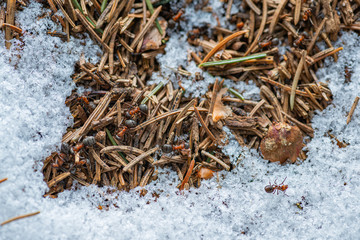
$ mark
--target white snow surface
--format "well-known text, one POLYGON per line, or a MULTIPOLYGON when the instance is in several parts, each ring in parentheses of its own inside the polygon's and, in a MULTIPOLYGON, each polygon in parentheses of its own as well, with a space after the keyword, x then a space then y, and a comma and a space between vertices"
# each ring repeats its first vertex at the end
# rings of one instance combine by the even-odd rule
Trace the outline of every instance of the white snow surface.
MULTIPOLYGON (((73 66, 82 52, 94 61, 99 60, 96 56, 97 48, 88 41, 83 47, 80 40, 72 39, 71 43, 64 43, 45 34, 48 29, 54 30, 56 26, 48 19, 36 20, 41 13, 39 4, 33 3, 16 17, 21 27, 33 34, 25 34, 24 40, 25 44, 19 52, 22 58, 16 59, 17 50, 12 49, 12 55, 0 43, 0 178, 8 177, 7 181, 0 184, 0 222, 19 215, 37 211, 42 211, 38 215, 0 226, 0 239, 222 239, 358 239, 360 235, 360 210, 359 206, 360 190, 360 106, 356 109, 352 121, 346 126, 346 116, 356 95, 360 94, 360 38, 355 34, 344 34, 338 43, 346 47, 340 54, 338 63, 327 61, 327 66, 318 73, 320 81, 328 81, 334 96, 333 104, 314 118, 315 138, 308 144, 309 158, 302 163, 282 166, 264 161, 257 152, 239 148, 234 142, 227 149, 235 159, 239 153, 241 161, 232 172, 221 172, 219 184, 215 178, 202 182, 201 188, 178 194, 175 186, 179 183, 176 174, 168 169, 160 170, 159 179, 146 187, 150 192, 143 198, 136 191, 107 194, 105 189, 100 189, 94 186, 61 193, 57 199, 48 199, 42 197, 47 188, 41 172, 41 160, 59 145, 67 125, 71 123, 69 111, 63 103, 73 87, 70 76, 73 71, 73 66), (285 179, 289 187, 287 194, 268 194, 263 190, 269 181, 285 179), (348 147, 340 149, 325 133, 330 131, 340 139, 350 143, 348 147), (344 84, 344 65, 349 65, 353 71, 351 83, 344 84), (109 211, 99 211, 96 206, 110 204, 109 211), (155 191, 161 195, 156 202, 151 195, 155 191), (296 207, 297 202, 302 202, 302 210, 296 207), (9 63, 10 54, 13 60, 9 63)), ((0 42, 4 42, 4 36, 0 33, 0 42)))

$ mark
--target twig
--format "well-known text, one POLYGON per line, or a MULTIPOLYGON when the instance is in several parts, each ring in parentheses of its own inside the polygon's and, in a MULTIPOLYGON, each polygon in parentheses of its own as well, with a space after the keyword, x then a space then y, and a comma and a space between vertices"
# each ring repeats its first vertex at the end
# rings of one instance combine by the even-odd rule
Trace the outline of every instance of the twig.
MULTIPOLYGON (((154 13, 154 9, 152 4, 150 0, 145 0, 147 6, 149 10, 151 15, 155 14, 154 13)), ((157 19, 155 19, 155 23, 158 30, 161 36, 163 35, 163 31, 157 19)))
MULTIPOLYGON (((6 19, 6 23, 12 25, 14 25, 15 12, 16 8, 16 0, 7 0, 7 4, 6 19)), ((10 49, 11 45, 10 41, 12 38, 12 31, 10 28, 6 28, 5 31, 5 45, 7 49, 10 49)))
POLYGON ((195 164, 195 160, 193 159, 192 159, 189 166, 188 170, 184 178, 184 180, 183 180, 179 189, 181 191, 183 190, 186 183, 188 182, 193 170, 195 164))
POLYGON ((293 110, 295 101, 295 96, 296 90, 300 76, 301 73, 304 65, 304 60, 305 60, 303 56, 302 56, 295 74, 293 81, 290 97, 290 106, 291 110, 293 110))
POLYGON ((36 212, 27 214, 18 216, 7 220, 1 223, 0 225, 2 226, 9 223, 14 221, 17 220, 29 217, 36 215, 40 213, 40 211, 38 211, 36 212))
POLYGON ((153 23, 159 14, 162 8, 162 6, 161 6, 156 9, 151 17, 142 30, 136 37, 131 44, 130 46, 133 50, 136 47, 139 42, 144 36, 150 28, 153 23))
POLYGON ((221 165, 222 167, 228 171, 230 170, 230 166, 225 163, 221 160, 213 155, 203 150, 202 149, 201 153, 206 156, 212 159, 221 165))
POLYGON ((269 27, 269 33, 272 34, 279 19, 281 13, 286 5, 288 1, 289 0, 281 0, 281 1, 278 6, 273 16, 272 15, 272 20, 269 27))
POLYGON ((205 130, 213 141, 216 141, 216 138, 215 137, 208 128, 205 123, 201 116, 199 111, 198 110, 195 106, 195 102, 194 105, 194 111, 195 109, 196 116, 200 122, 202 126, 203 126, 205 130))
POLYGON ((8 178, 3 178, 5 179, 0 179, 0 183, 4 182, 8 180, 8 178))
POLYGON ((145 158, 146 158, 155 152, 160 148, 158 147, 154 147, 156 148, 153 148, 149 150, 148 151, 141 154, 135 158, 128 164, 123 168, 123 171, 126 172, 131 168, 137 164, 138 163, 145 158))
POLYGON ((351 120, 353 114, 356 108, 359 101, 359 97, 357 95, 353 103, 349 113, 347 117, 347 120, 346 122, 348 125, 351 120))
POLYGON ((257 34, 252 43, 245 53, 244 56, 247 56, 253 49, 257 44, 264 30, 266 24, 267 16, 267 10, 268 12, 267 5, 267 0, 263 0, 263 5, 262 20, 257 34))

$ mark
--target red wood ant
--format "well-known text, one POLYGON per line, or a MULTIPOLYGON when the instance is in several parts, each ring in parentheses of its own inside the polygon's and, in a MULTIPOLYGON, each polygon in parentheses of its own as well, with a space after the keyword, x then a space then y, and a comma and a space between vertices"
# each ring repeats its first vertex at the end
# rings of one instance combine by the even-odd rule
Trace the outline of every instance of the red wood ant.
POLYGON ((311 9, 308 9, 304 11, 303 17, 303 21, 306 21, 310 19, 308 18, 310 18, 312 14, 311 9))
POLYGON ((301 35, 295 40, 293 44, 295 48, 296 47, 299 47, 303 42, 306 36, 306 34, 303 34, 301 35))
POLYGON ((264 188, 267 193, 271 193, 275 194, 276 191, 278 195, 279 193, 279 191, 283 191, 286 196, 285 191, 287 190, 288 186, 289 185, 285 185, 282 183, 284 183, 287 177, 285 177, 285 178, 279 185, 275 182, 277 181, 275 179, 274 184, 270 184, 272 183, 269 181, 269 185, 265 186, 265 188, 264 188))
POLYGON ((66 154, 64 153, 56 153, 55 157, 55 161, 52 165, 52 167, 57 168, 61 167, 64 163, 65 162, 66 154))
POLYGON ((128 111, 127 111, 125 115, 126 115, 127 118, 130 118, 140 111, 146 114, 148 112, 148 108, 146 104, 140 104, 139 106, 135 107, 130 107, 128 111))
POLYGON ((260 42, 259 42, 258 46, 260 47, 258 48, 263 48, 268 47, 275 46, 279 44, 279 42, 278 38, 274 38, 271 40, 260 42))
POLYGON ((137 124, 135 120, 129 119, 125 121, 125 125, 122 130, 117 133, 116 136, 119 139, 121 139, 125 134, 127 130, 127 129, 136 127, 137 124))
POLYGON ((85 138, 82 143, 79 143, 73 147, 73 151, 76 152, 80 151, 84 146, 91 146, 95 145, 96 141, 94 137, 93 136, 89 136, 85 138))
POLYGON ((180 17, 184 14, 184 12, 181 8, 178 13, 171 19, 174 19, 172 20, 176 22, 179 21, 180 17))
POLYGON ((164 144, 162 148, 163 152, 165 153, 169 153, 176 150, 182 151, 181 150, 187 149, 189 148, 189 144, 185 143, 180 143, 182 144, 176 145, 164 144))

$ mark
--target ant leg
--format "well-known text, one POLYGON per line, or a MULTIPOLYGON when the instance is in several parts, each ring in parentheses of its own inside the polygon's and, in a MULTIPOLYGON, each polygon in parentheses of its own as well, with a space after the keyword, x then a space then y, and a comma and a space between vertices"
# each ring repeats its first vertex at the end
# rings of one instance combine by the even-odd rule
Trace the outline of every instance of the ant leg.
POLYGON ((276 180, 277 182, 277 177, 274 182, 274 185, 277 185, 276 180))
POLYGON ((285 177, 285 178, 281 184, 279 185, 282 185, 285 181, 287 177, 285 177))

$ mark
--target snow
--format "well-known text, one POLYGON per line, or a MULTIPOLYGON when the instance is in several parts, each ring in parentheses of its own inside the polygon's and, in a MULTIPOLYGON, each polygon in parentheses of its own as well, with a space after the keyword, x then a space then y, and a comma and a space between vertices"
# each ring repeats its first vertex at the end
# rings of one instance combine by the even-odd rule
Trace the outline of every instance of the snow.
MULTIPOLYGON (((39 4, 32 3, 29 8, 15 16, 22 28, 30 32, 23 37, 25 44, 20 51, 21 59, 16 58, 15 44, 11 54, 15 60, 9 61, 10 53, 0 43, 0 179, 6 177, 10 180, 0 184, 0 222, 19 215, 41 210, 39 215, 0 226, 0 239, 176 239, 181 238, 208 239, 357 239, 360 233, 360 209, 358 205, 360 194, 360 146, 359 142, 360 106, 356 109, 351 122, 346 126, 346 117, 354 99, 360 92, 360 36, 344 33, 337 45, 344 45, 344 49, 339 55, 339 61, 335 63, 329 59, 326 67, 318 72, 319 81, 328 82, 334 96, 333 104, 313 118, 315 136, 308 145, 309 156, 306 162, 282 166, 262 160, 256 151, 239 148, 236 144, 226 147, 237 160, 236 152, 241 153, 240 163, 232 172, 220 172, 218 183, 215 178, 202 182, 202 187, 178 194, 175 187, 178 183, 176 174, 168 169, 159 169, 159 179, 146 187, 149 192, 144 198, 136 191, 108 194, 107 190, 94 187, 81 187, 73 191, 65 191, 56 199, 46 199, 42 197, 47 188, 42 179, 41 160, 58 147, 67 125, 71 123, 69 112, 63 102, 74 86, 71 81, 73 66, 82 52, 93 61, 99 60, 97 54, 98 48, 86 39, 86 47, 79 43, 85 41, 72 39, 70 43, 63 43, 58 39, 47 36, 45 31, 57 29, 48 18, 36 20, 41 13, 39 4), (268 194, 263 190, 269 181, 281 181, 285 178, 289 188, 286 194, 268 194), (351 144, 345 148, 340 148, 326 134, 330 129, 337 138, 351 144), (351 82, 346 84, 343 74, 345 65, 349 65, 353 72, 351 82), (108 211, 96 209, 97 205, 110 206, 108 211), (153 191, 161 195, 157 199, 152 196, 153 191), (295 205, 301 201, 302 210, 295 205)), ((4 42, 3 34, 0 34, 0 42, 4 42)))

